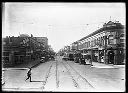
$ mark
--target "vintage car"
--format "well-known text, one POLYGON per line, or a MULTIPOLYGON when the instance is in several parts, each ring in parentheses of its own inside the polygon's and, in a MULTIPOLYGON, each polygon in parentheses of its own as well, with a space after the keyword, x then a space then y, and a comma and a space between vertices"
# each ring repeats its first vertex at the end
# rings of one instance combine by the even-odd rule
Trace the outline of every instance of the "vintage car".
POLYGON ((68 57, 65 55, 61 58, 66 61, 68 60, 68 57))
POLYGON ((82 53, 75 53, 74 56, 74 62, 77 63, 82 64, 86 64, 84 56, 82 53))
POLYGON ((68 60, 73 61, 74 61, 74 54, 73 53, 69 53, 68 56, 68 60))
POLYGON ((45 61, 45 57, 41 57, 40 60, 41 63, 44 63, 45 61))

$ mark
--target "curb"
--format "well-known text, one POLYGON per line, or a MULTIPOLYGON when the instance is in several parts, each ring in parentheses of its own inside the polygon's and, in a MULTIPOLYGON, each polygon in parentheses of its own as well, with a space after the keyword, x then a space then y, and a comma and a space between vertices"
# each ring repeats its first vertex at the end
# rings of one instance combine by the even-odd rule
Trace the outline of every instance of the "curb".
MULTIPOLYGON (((100 63, 96 62, 92 62, 92 66, 93 65, 92 67, 102 67, 102 68, 104 67, 107 68, 105 67, 112 68, 125 68, 125 65, 121 66, 120 65, 108 64, 100 63), (99 64, 99 65, 98 66, 98 64, 99 64)), ((88 61, 87 63, 89 63, 88 61)))

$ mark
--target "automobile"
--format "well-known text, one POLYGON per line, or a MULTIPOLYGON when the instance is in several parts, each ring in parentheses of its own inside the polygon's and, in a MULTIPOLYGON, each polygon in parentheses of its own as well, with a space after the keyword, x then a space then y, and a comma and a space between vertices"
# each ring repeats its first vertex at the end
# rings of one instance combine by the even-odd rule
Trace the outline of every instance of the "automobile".
POLYGON ((43 63, 45 62, 45 57, 41 57, 40 62, 43 63))
POLYGON ((68 60, 73 61, 74 61, 74 54, 70 53, 68 55, 68 60))
POLYGON ((79 64, 84 64, 85 65, 86 64, 85 59, 86 58, 83 57, 79 58, 79 64))
POLYGON ((74 57, 74 61, 75 63, 79 63, 79 57, 74 57))
POLYGON ((68 57, 67 56, 63 56, 62 59, 66 61, 68 60, 68 57))
POLYGON ((76 63, 80 63, 80 59, 82 55, 80 54, 82 53, 75 53, 74 56, 74 62, 76 63))
POLYGON ((55 59, 54 55, 50 55, 49 59, 51 60, 55 60, 55 59))
POLYGON ((74 56, 74 62, 77 63, 82 64, 86 64, 84 56, 82 53, 75 53, 74 56))

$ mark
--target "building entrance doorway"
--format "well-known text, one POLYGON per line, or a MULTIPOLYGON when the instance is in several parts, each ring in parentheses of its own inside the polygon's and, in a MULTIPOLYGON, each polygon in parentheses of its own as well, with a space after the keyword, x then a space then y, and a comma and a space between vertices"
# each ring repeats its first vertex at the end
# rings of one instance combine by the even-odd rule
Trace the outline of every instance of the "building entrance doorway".
POLYGON ((113 52, 112 50, 108 52, 108 64, 114 64, 114 57, 115 55, 114 50, 113 52))

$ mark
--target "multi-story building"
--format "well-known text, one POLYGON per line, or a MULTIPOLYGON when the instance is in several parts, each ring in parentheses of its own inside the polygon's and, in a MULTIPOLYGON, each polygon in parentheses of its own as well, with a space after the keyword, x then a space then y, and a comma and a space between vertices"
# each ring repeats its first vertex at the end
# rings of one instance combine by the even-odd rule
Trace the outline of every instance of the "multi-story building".
POLYGON ((14 66, 13 65, 21 63, 30 61, 30 60, 39 58, 41 54, 41 53, 45 48, 44 44, 45 45, 46 45, 48 40, 44 43, 44 40, 43 42, 39 41, 35 37, 31 37, 25 34, 21 34, 20 36, 16 37, 12 36, 14 37, 7 37, 2 39, 2 46, 3 44, 2 51, 2 57, 3 61, 2 59, 4 65, 10 65, 14 66))
POLYGON ((83 38, 79 40, 72 44, 75 49, 80 50, 83 52, 81 53, 90 54, 92 56, 92 60, 95 61, 99 62, 103 62, 107 64, 122 64, 124 63, 125 55, 125 29, 124 25, 120 24, 119 22, 115 22, 109 21, 109 22, 104 24, 103 27, 94 32, 83 38))
POLYGON ((20 42, 24 41, 24 38, 22 37, 5 37, 7 38, 3 38, 3 42, 1 43, 3 43, 3 47, 2 52, 3 53, 2 56, 4 63, 4 65, 13 65, 14 64, 23 62, 25 58, 26 52, 25 44, 23 47, 20 42))

